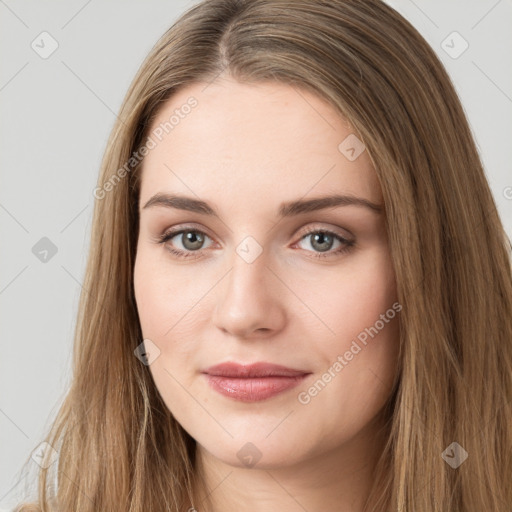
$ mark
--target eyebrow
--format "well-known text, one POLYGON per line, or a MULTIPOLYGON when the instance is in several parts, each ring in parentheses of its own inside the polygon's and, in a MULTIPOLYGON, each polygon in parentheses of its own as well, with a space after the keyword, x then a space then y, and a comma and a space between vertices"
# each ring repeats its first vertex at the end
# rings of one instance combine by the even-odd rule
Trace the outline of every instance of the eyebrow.
MULTIPOLYGON (((383 206, 372 202, 367 199, 350 195, 330 195, 328 196, 314 198, 306 200, 298 200, 282 203, 279 208, 278 213, 280 217, 288 217, 334 207, 349 206, 363 207, 376 214, 380 214, 383 210, 383 206)), ((157 206, 188 211, 220 218, 219 213, 206 202, 201 200, 186 196, 157 193, 148 200, 143 209, 157 206)))

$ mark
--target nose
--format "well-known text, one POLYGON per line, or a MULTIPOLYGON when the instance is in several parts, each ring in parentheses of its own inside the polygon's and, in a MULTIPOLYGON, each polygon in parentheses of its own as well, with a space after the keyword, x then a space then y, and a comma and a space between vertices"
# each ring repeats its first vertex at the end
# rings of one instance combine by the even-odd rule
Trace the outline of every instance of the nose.
POLYGON ((219 287, 217 305, 214 311, 213 318, 214 325, 225 333, 241 339, 257 339, 271 337, 284 328, 286 320, 286 311, 283 303, 284 293, 284 287, 271 268, 267 266, 266 252, 264 252, 250 264, 237 254, 234 255, 232 268, 219 287))

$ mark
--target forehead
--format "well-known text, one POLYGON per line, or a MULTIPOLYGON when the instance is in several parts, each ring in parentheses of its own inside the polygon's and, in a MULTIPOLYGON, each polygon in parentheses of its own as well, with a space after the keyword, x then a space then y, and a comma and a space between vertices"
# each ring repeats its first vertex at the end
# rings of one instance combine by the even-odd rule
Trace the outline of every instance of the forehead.
POLYGON ((154 194, 161 192, 193 193, 203 199, 211 199, 220 204, 236 202, 233 191, 243 204, 255 206, 326 193, 347 193, 362 196, 377 203, 382 201, 380 185, 366 150, 354 160, 347 158, 347 139, 352 146, 358 142, 348 122, 329 104, 314 94, 277 82, 243 84, 227 78, 219 78, 211 84, 199 83, 190 85, 174 94, 159 110, 150 130, 150 135, 157 144, 144 159, 142 170, 141 193, 141 204, 154 194))

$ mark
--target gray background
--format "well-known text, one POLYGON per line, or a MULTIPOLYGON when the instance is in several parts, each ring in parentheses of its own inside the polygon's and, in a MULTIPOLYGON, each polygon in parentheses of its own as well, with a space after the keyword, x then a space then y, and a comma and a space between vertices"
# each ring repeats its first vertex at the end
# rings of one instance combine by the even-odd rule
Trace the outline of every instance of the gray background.
MULTIPOLYGON (((70 381, 70 361, 74 326, 90 231, 94 190, 102 154, 117 112, 129 84, 142 61, 155 42, 184 10, 196 2, 180 0, 122 1, 74 0, 65 2, 0 0, 0 96, 1 108, 0 139, 1 177, 0 200, 1 257, 0 274, 0 323, 2 327, 0 377, 0 511, 11 508, 23 491, 22 463, 38 445, 62 401, 70 381), (59 43, 56 51, 45 60, 31 47, 33 43, 40 52, 51 48, 49 38, 41 42, 43 30, 59 43), (45 236, 58 249, 55 254, 34 253, 45 236)), ((512 234, 512 142, 512 77, 510 59, 512 52, 512 0, 494 0, 395 0, 388 2, 414 24, 440 56, 454 82, 469 119, 508 235, 512 234), (449 36, 456 30, 470 47, 455 59, 445 52, 460 52, 463 42, 458 36, 449 36)), ((34 461, 29 462, 30 471, 37 469, 34 461)))

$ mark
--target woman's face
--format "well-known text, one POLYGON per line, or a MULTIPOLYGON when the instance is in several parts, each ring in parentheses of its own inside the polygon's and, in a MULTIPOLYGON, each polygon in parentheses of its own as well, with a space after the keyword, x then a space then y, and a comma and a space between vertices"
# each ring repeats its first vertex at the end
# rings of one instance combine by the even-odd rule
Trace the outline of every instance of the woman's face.
POLYGON ((143 165, 140 199, 140 227, 134 275, 136 301, 153 379, 169 410, 205 453, 234 466, 275 467, 289 465, 346 447, 362 436, 372 437, 371 424, 389 396, 397 367, 399 305, 396 301, 395 277, 388 246, 381 189, 369 156, 349 126, 327 103, 308 92, 272 82, 255 85, 241 84, 226 78, 210 84, 194 84, 175 94, 161 109, 152 127, 152 143, 143 165), (323 198, 346 195, 380 206, 381 211, 342 199, 324 205, 323 198), (266 363, 292 369, 295 373, 265 365, 246 370, 252 363, 266 363), (211 367, 228 362, 236 363, 219 372, 211 367))

